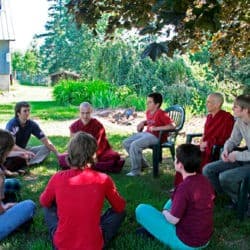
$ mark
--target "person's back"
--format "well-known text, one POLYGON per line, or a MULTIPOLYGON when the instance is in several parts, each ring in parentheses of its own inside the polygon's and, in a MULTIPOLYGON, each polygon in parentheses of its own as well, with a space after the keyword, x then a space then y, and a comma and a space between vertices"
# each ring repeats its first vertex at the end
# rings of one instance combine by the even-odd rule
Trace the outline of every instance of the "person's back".
POLYGON ((187 244, 191 246, 196 246, 203 245, 207 243, 211 237, 213 230, 213 210, 214 202, 213 204, 214 192, 212 186, 206 178, 200 174, 195 175, 187 177, 176 189, 173 195, 172 200, 173 205, 171 209, 171 213, 178 218, 182 218, 179 223, 176 224, 176 230, 177 234, 182 241, 187 244), (185 216, 183 216, 182 206, 179 205, 183 203, 183 208, 185 205, 185 216), (177 203, 178 207, 175 206, 177 203))
MULTIPOLYGON (((105 174, 95 171, 90 168, 82 170, 76 169, 72 169, 58 172, 50 181, 50 185, 53 185, 53 193, 51 193, 51 199, 56 194, 57 212, 59 218, 58 227, 55 233, 54 240, 55 245, 61 249, 100 249, 103 244, 103 240, 100 225, 100 215, 104 203, 105 197, 110 201, 117 212, 123 211, 124 207, 123 199, 120 197, 113 197, 118 194, 111 189, 113 183, 110 177, 105 174), (116 199, 121 199, 122 202, 112 204, 116 199)), ((50 201, 47 192, 47 198, 41 197, 41 203, 46 206, 47 202, 50 203, 50 201)))
POLYGON ((93 157, 97 147, 95 139, 89 134, 82 132, 78 132, 72 138, 69 144, 68 149, 69 155, 68 159, 72 169, 57 172, 50 180, 44 191, 40 197, 40 202, 45 210, 45 219, 48 225, 54 246, 59 250, 77 250, 81 249, 92 250, 97 250, 102 248, 114 236, 125 216, 125 200, 119 194, 112 179, 108 175, 94 171, 91 167, 94 161, 93 157), (112 208, 109 209, 101 216, 103 204, 106 198, 112 208))
POLYGON ((201 152, 198 146, 190 144, 181 144, 176 150, 175 170, 179 172, 183 177, 183 181, 175 190, 171 199, 166 202, 161 212, 150 205, 144 204, 140 204, 136 209, 136 220, 144 227, 138 232, 142 232, 147 235, 149 233, 172 249, 188 250, 192 249, 203 248, 207 246, 212 235, 213 229, 213 222, 214 192, 212 187, 208 180, 203 176, 197 173, 201 162, 201 152))

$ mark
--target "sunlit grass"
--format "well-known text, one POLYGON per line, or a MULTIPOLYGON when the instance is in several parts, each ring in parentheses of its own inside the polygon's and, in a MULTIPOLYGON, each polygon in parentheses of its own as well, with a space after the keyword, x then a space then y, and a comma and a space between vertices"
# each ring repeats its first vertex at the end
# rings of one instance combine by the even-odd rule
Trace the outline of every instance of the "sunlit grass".
MULTIPOLYGON (((127 159, 124 168, 120 174, 110 174, 115 182, 119 191, 125 198, 127 202, 127 216, 124 223, 121 228, 118 235, 110 244, 109 249, 118 250, 166 250, 167 248, 159 242, 155 240, 146 240, 136 237, 135 231, 138 226, 136 222, 134 213, 136 206, 140 203, 146 203, 151 204, 160 210, 170 196, 169 191, 173 187, 174 166, 168 150, 164 151, 164 157, 163 162, 160 166, 160 176, 156 179, 152 177, 152 167, 148 169, 139 178, 130 178, 125 175, 130 169, 129 159, 127 159)), ((51 248, 48 238, 48 233, 44 222, 42 209, 39 204, 39 197, 49 179, 58 169, 58 164, 55 156, 52 153, 40 166, 31 167, 28 174, 22 177, 17 177, 21 180, 22 186, 22 199, 32 199, 37 205, 37 210, 31 230, 28 234, 20 232, 11 235, 0 243, 0 250, 50 250, 51 248)), ((239 222, 234 212, 230 211, 226 211, 223 207, 228 200, 226 197, 219 197, 216 201, 215 213, 214 214, 215 230, 208 249, 215 250, 245 250, 249 249, 250 243, 250 226, 249 219, 239 222)), ((56 115, 64 114, 64 119, 68 119, 67 115, 74 117, 76 116, 76 107, 60 107, 54 102, 32 102, 32 114, 39 117, 42 120, 51 120, 55 119, 56 115)), ((121 143, 123 139, 128 136, 124 134, 109 133, 108 136, 110 142, 114 149, 126 155, 121 143)), ((69 138, 68 136, 51 136, 50 138, 57 147, 60 152, 65 152, 69 138)), ((0 121, 7 116, 13 117, 13 105, 0 105, 1 110, 0 115, 0 121)), ((145 155, 148 161, 152 165, 152 155, 151 150, 146 150, 145 155)), ((31 144, 36 145, 40 143, 37 139, 32 137, 31 144)), ((105 202, 105 209, 109 205, 105 202)))
MULTIPOLYGON (((31 118, 34 118, 44 120, 56 120, 54 121, 72 119, 77 117, 78 115, 78 107, 76 106, 71 105, 63 106, 58 104, 54 101, 33 101, 29 102, 31 106, 31 118)), ((0 104, 0 122, 7 121, 13 117, 14 117, 14 108, 15 104, 11 104, 0 104)))

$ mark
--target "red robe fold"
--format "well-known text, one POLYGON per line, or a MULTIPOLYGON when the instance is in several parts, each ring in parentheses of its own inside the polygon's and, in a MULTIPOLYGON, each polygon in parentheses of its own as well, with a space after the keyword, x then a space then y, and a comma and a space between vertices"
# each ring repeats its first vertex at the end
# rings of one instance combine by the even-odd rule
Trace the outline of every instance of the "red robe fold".
MULTIPOLYGON (((121 168, 122 168, 124 163, 124 159, 121 159, 119 153, 115 152, 110 145, 106 137, 106 134, 105 129, 101 123, 96 119, 92 117, 88 124, 84 125, 80 119, 79 119, 72 124, 69 128, 71 133, 76 133, 80 131, 85 132, 90 134, 96 139, 97 143, 97 150, 96 154, 97 158, 97 162, 93 167, 94 169, 106 172, 106 171, 111 172, 120 172, 121 168)), ((65 157, 67 157, 67 154, 62 154, 59 158, 59 164, 64 168, 68 167, 68 165, 65 160, 65 157)))
POLYGON ((97 153, 96 151, 97 157, 98 159, 103 157, 102 156, 111 149, 111 147, 106 137, 106 134, 105 129, 101 123, 96 119, 92 117, 88 124, 84 125, 80 119, 74 122, 69 128, 71 133, 76 133, 80 131, 85 132, 90 134, 96 139, 97 143, 97 153))
POLYGON ((210 114, 207 117, 204 129, 204 133, 202 139, 203 141, 207 141, 207 146, 203 154, 201 166, 201 168, 211 161, 211 156, 213 145, 216 145, 223 146, 226 140, 230 137, 234 124, 234 118, 230 113, 223 110, 220 110, 220 111, 216 113, 214 117, 210 114))
MULTIPOLYGON (((202 159, 201 166, 199 171, 202 172, 202 169, 207 163, 211 162, 211 156, 213 145, 216 145, 223 146, 225 142, 230 136, 233 128, 234 122, 234 118, 230 113, 223 110, 218 111, 213 117, 212 114, 208 114, 206 119, 202 141, 207 142, 207 147, 206 147, 204 152, 202 152, 202 159)), ((176 173, 174 184, 176 186, 182 181, 182 177, 180 174, 176 173)))

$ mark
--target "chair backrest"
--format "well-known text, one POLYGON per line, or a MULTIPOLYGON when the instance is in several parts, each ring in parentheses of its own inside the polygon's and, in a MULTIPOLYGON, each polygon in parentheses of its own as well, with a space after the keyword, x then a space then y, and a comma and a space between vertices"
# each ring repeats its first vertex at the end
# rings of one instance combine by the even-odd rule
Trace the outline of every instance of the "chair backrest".
POLYGON ((178 105, 173 105, 165 110, 169 115, 169 116, 175 123, 176 127, 174 132, 177 133, 183 128, 185 120, 185 110, 182 106, 178 105))

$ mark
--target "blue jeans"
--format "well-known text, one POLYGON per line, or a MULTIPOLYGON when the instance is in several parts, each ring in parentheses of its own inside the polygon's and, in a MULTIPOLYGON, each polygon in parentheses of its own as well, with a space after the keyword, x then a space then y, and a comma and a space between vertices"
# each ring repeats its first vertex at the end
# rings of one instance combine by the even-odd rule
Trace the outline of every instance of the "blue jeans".
POLYGON ((243 162, 238 161, 231 163, 233 162, 224 162, 221 160, 219 161, 213 162, 206 165, 203 169, 203 175, 207 177, 210 181, 217 193, 220 193, 225 192, 232 200, 235 204, 238 200, 238 193, 240 184, 244 178, 249 177, 250 177, 250 162, 243 162))
MULTIPOLYGON (((126 216, 126 212, 124 211, 120 213, 115 212, 112 208, 110 208, 105 211, 105 213, 101 216, 100 225, 102 229, 102 230, 104 242, 104 249, 107 245, 116 234, 126 216)), ((45 221, 48 227, 49 231, 50 241, 51 239, 53 249, 57 249, 56 248, 53 243, 53 237, 55 232, 57 228, 58 223, 57 210, 56 206, 53 206, 49 208, 44 207, 44 209, 45 221)))
POLYGON ((7 210, 2 214, 0 216, 0 240, 1 240, 7 236, 12 232, 15 230, 24 223, 33 218, 35 211, 36 206, 34 202, 30 200, 26 200, 16 204, 16 205, 11 208, 7 210))
MULTIPOLYGON (((193 247, 191 247, 183 243, 178 237, 176 233, 176 226, 168 222, 162 213, 150 205, 145 204, 142 204, 138 205, 135 212, 136 214, 136 219, 138 223, 142 225, 148 232, 164 244, 171 248, 171 249, 180 250, 187 250, 200 249, 205 248, 208 244, 202 247, 197 248, 193 247)), ((164 207, 164 209, 166 209, 170 210, 172 204, 171 200, 168 200, 164 207)))

